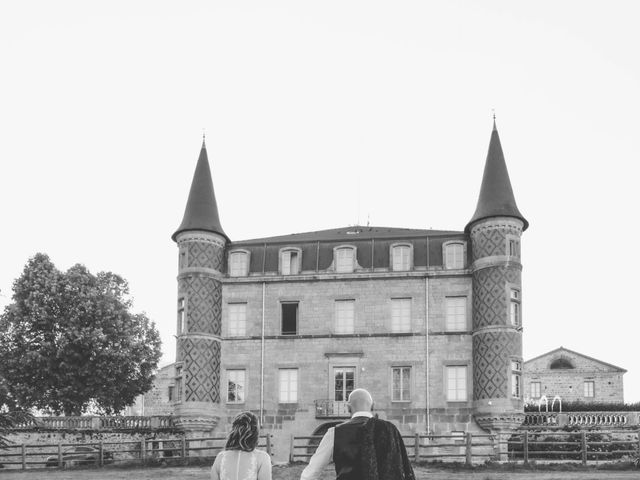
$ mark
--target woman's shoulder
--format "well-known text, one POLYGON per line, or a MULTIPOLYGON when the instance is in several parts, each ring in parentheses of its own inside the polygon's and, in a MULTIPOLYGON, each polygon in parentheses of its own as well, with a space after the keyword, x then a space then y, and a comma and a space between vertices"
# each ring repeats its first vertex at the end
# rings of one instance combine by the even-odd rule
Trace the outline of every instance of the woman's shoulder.
POLYGON ((256 449, 252 451, 258 458, 262 460, 265 459, 269 459, 270 461, 270 454, 265 451, 256 449))

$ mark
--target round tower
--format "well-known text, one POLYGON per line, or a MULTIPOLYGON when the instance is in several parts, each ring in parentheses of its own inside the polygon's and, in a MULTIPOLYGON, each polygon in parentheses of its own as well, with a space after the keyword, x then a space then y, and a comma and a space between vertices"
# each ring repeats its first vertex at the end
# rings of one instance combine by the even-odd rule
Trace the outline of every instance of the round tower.
POLYGON ((529 225, 517 208, 497 130, 494 122, 477 208, 465 230, 470 236, 472 249, 473 321, 473 384, 474 416, 480 426, 493 432, 508 432, 520 426, 524 420, 522 382, 522 303, 520 242, 522 233, 529 225))
POLYGON ((204 139, 195 171, 182 223, 172 237, 179 247, 178 278, 176 375, 175 384, 176 406, 175 413, 178 425, 187 431, 210 431, 216 428, 221 415, 220 392, 222 277, 227 239, 220 223, 204 139))

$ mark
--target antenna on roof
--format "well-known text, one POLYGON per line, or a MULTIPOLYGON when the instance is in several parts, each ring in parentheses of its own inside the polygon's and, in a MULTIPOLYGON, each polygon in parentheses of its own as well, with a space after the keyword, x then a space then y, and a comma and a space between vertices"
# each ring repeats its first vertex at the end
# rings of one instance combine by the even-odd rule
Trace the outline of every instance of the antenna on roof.
POLYGON ((368 212, 367 217, 367 225, 365 226, 369 227, 370 225, 370 215, 368 212))

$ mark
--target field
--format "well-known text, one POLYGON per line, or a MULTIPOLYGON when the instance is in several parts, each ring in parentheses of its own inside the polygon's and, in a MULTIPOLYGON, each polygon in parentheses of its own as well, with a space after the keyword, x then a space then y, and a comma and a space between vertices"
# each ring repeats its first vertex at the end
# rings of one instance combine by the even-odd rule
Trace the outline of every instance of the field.
MULTIPOLYGON (((415 469, 417 480, 598 480, 602 479, 611 480, 628 480, 640 478, 639 470, 629 471, 610 471, 590 469, 572 469, 565 471, 552 471, 540 469, 528 470, 521 468, 503 468, 499 466, 492 468, 479 467, 471 470, 451 468, 442 469, 434 467, 417 466, 415 469)), ((205 480, 209 479, 209 467, 170 467, 168 468, 149 468, 145 469, 137 468, 123 469, 113 468, 98 470, 85 469, 69 470, 0 471, 0 480, 34 480, 38 479, 57 480, 159 480, 180 479, 205 480)), ((273 467, 273 480, 298 480, 304 465, 295 465, 286 467, 273 467)), ((327 469, 321 480, 335 480, 335 475, 333 469, 327 469)))

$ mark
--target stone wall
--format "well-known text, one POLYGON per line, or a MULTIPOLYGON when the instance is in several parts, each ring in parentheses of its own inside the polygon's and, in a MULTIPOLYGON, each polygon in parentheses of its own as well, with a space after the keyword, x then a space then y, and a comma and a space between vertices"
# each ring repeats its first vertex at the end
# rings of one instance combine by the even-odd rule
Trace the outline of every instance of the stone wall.
POLYGON ((564 348, 560 348, 529 361, 525 362, 523 379, 525 399, 529 401, 535 401, 531 394, 531 383, 540 382, 540 394, 548 396, 550 403, 555 395, 559 395, 563 401, 622 403, 624 399, 623 390, 623 375, 626 370, 564 348), (585 382, 594 382, 594 397, 585 396, 584 386, 585 382), (566 368, 550 368, 553 363, 561 360, 566 368))

